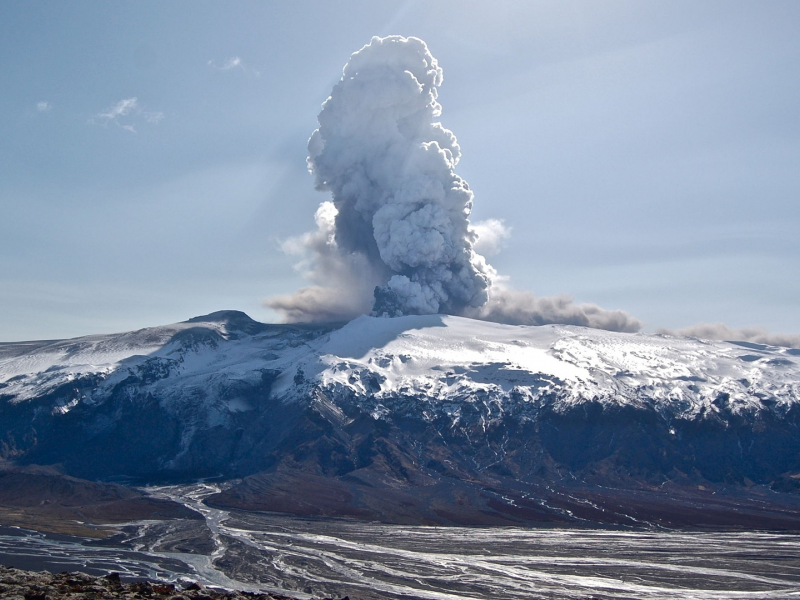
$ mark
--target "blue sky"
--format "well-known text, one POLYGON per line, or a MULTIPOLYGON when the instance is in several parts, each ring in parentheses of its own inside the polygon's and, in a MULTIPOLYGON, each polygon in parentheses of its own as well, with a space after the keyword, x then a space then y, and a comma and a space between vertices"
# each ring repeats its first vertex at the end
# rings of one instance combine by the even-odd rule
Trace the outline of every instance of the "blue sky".
POLYGON ((464 156, 457 170, 475 192, 474 219, 502 218, 512 230, 503 250, 489 261, 517 287, 540 295, 571 294, 577 300, 625 310, 644 321, 647 330, 721 321, 733 327, 758 326, 784 333, 800 333, 800 2, 413 2, 5 2, 0 3, 0 207, 0 341, 12 341, 118 331, 171 322, 222 309, 239 309, 264 322, 278 319, 261 301, 306 284, 279 243, 314 227, 313 213, 325 194, 315 191, 305 166, 306 146, 321 106, 350 55, 378 34, 422 37, 444 70, 442 123, 457 135, 464 156))

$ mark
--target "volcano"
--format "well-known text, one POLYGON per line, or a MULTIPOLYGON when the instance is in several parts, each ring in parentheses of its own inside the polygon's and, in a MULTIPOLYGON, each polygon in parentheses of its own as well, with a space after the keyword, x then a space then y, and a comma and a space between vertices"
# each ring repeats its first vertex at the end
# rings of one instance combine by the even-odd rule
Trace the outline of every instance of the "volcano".
POLYGON ((800 350, 758 344, 603 331, 575 326, 509 326, 445 315, 382 318, 363 316, 343 325, 264 325, 237 311, 223 311, 171 325, 67 340, 0 344, 0 457, 7 469, 46 465, 65 476, 115 484, 177 483, 215 477, 228 483, 205 502, 217 507, 414 524, 467 525, 585 525, 800 529, 800 350))

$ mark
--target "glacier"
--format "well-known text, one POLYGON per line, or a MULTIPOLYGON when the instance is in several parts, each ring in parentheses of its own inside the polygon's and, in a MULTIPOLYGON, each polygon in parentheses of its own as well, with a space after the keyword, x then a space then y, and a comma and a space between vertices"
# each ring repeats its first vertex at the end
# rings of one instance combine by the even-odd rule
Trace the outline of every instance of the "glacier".
POLYGON ((207 500, 220 506, 407 523, 488 524, 563 522, 725 524, 748 523, 730 507, 748 504, 752 521, 781 528, 793 528, 800 480, 800 350, 738 341, 725 342, 638 333, 618 333, 573 326, 510 326, 445 315, 381 318, 362 316, 346 324, 282 325, 259 323, 236 311, 222 311, 180 323, 119 334, 90 336, 68 340, 0 344, 0 459, 10 464, 58 465, 67 474, 90 479, 143 483, 178 483, 213 477, 239 482, 207 500), (678 519, 688 504, 700 509, 678 519))

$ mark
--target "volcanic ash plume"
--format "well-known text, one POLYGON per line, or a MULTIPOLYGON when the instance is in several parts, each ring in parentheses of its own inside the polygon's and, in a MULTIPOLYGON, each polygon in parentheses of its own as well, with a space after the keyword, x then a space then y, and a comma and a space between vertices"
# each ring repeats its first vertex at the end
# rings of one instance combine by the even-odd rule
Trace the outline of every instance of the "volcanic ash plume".
POLYGON ((368 311, 380 316, 444 313, 515 323, 570 323, 624 330, 637 330, 641 323, 620 312, 609 313, 591 305, 575 306, 563 298, 543 299, 505 289, 493 268, 475 250, 476 241, 488 250, 508 235, 499 221, 488 221, 482 226, 469 226, 473 195, 466 182, 454 172, 461 154, 455 136, 437 121, 442 111, 437 99, 443 72, 422 40, 393 36, 374 39, 351 57, 318 117, 319 127, 310 137, 308 164, 318 190, 331 191, 332 200, 322 203, 316 214, 317 231, 286 241, 283 250, 308 257, 301 265, 305 276, 316 284, 266 303, 292 321, 346 320, 368 311))
MULTIPOLYGON (((332 233, 322 254, 338 257, 337 271, 348 270, 350 265, 359 265, 359 278, 371 281, 374 292, 373 313, 380 315, 446 313, 459 314, 467 307, 479 307, 487 302, 491 271, 473 249, 474 235, 470 233, 468 219, 474 197, 466 182, 453 172, 460 157, 460 149, 453 134, 436 121, 442 110, 436 99, 443 72, 421 39, 394 36, 385 38, 374 37, 369 44, 353 55, 319 115, 319 127, 310 138, 308 164, 318 189, 332 192, 332 207, 320 208, 328 214, 334 213, 332 233)), ((327 274, 314 267, 309 275, 323 286, 316 293, 304 290, 294 296, 273 301, 274 307, 291 315, 316 311, 308 296, 320 296, 356 313, 364 301, 341 302, 342 292, 363 294, 363 289, 340 290, 327 274), (301 307, 294 306, 293 300, 304 300, 301 307)))

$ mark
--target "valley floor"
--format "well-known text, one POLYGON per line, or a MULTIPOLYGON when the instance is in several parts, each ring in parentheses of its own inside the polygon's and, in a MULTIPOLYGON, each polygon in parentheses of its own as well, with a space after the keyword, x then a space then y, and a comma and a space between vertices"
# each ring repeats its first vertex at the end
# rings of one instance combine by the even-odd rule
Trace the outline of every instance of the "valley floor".
POLYGON ((657 530, 616 530, 512 527, 490 528, 404 526, 329 519, 305 519, 283 515, 220 510, 203 505, 201 500, 217 490, 212 484, 150 488, 155 496, 176 501, 203 514, 203 519, 145 520, 122 526, 119 535, 99 541, 8 528, 0 532, 0 562, 53 571, 94 569, 97 575, 116 571, 127 577, 173 581, 196 581, 225 588, 309 598, 349 596, 352 600, 405 599, 459 600, 474 599, 681 598, 711 599, 748 598, 784 598, 800 594, 800 535, 762 532, 696 532, 657 530))

